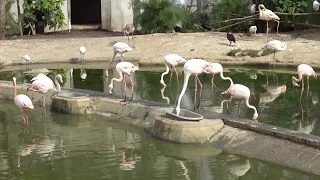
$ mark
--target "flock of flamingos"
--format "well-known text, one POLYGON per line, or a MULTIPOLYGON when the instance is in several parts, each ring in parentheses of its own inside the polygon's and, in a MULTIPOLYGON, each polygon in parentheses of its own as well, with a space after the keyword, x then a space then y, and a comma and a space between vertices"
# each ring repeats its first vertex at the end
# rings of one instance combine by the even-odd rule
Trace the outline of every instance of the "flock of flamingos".
MULTIPOLYGON (((161 74, 160 82, 163 86, 167 86, 162 78, 171 70, 170 82, 172 77, 172 69, 174 69, 178 82, 178 73, 176 69, 176 65, 184 63, 183 72, 184 70, 184 82, 183 87, 178 99, 176 110, 176 115, 179 116, 180 110, 180 103, 188 85, 188 81, 191 75, 195 75, 195 96, 197 91, 197 84, 199 84, 202 89, 202 84, 198 77, 200 73, 213 74, 211 82, 215 87, 214 80, 214 74, 220 74, 221 79, 230 81, 230 87, 222 93, 230 96, 229 102, 232 98, 246 101, 245 102, 247 107, 254 110, 253 119, 257 119, 258 115, 257 109, 253 106, 249 104, 250 92, 249 88, 241 84, 234 84, 233 80, 229 77, 224 77, 222 64, 216 63, 211 63, 203 59, 191 59, 187 60, 176 54, 169 54, 164 57, 163 62, 167 70, 161 74)), ((118 42, 113 45, 114 54, 112 59, 108 64, 108 68, 112 61, 115 59, 117 54, 120 54, 119 62, 116 66, 116 70, 119 74, 119 78, 112 78, 109 87, 109 92, 112 96, 113 85, 114 81, 120 82, 123 81, 125 92, 127 86, 123 76, 127 75, 131 81, 132 91, 132 95, 134 83, 130 75, 140 68, 129 62, 126 62, 122 60, 124 54, 133 50, 129 45, 129 35, 128 38, 128 44, 122 42, 118 42)), ((58 73, 53 81, 45 75, 41 73, 31 79, 31 85, 27 90, 38 92, 42 94, 42 98, 43 106, 45 106, 45 94, 49 91, 53 91, 59 93, 61 89, 59 82, 62 83, 62 76, 58 73)), ((311 66, 304 64, 300 64, 297 68, 298 74, 298 78, 292 76, 292 84, 297 87, 301 87, 297 82, 303 81, 302 82, 301 88, 304 89, 304 76, 307 76, 307 87, 309 90, 309 77, 313 75, 316 79, 317 75, 311 66)), ((14 103, 23 111, 27 111, 27 109, 34 109, 34 105, 29 97, 23 94, 17 94, 16 87, 16 78, 13 76, 14 90, 14 103)), ((277 33, 278 31, 279 22, 280 18, 270 10, 266 9, 264 5, 261 4, 258 6, 260 19, 266 21, 273 20, 278 22, 277 33)), ((264 48, 274 50, 274 52, 281 50, 286 50, 287 46, 286 43, 276 40, 272 40, 265 45, 264 48)), ((124 35, 128 35, 132 34, 132 37, 135 29, 132 24, 128 24, 124 29, 124 35)), ((85 46, 80 46, 80 61, 84 62, 84 57, 86 50, 85 46)), ((26 65, 28 65, 30 58, 27 54, 21 58, 26 61, 26 65)), ((23 118, 26 125, 29 122, 27 116, 23 118)), ((107 67, 106 74, 108 77, 108 69, 107 67)), ((228 34, 228 40, 231 41, 228 34)))

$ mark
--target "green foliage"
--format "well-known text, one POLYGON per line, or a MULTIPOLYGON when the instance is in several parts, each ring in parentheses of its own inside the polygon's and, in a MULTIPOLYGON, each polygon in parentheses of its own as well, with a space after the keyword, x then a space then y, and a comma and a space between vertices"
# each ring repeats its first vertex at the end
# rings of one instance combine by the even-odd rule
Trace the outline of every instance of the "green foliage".
MULTIPOLYGON (((42 20, 44 20, 45 24, 49 26, 49 29, 54 28, 54 29, 59 28, 61 28, 64 24, 65 26, 64 19, 64 15, 62 11, 61 7, 64 3, 64 0, 27 0, 24 2, 24 6, 25 12, 24 17, 28 19, 27 20, 33 24, 35 23, 36 16, 41 16, 42 20)), ((28 22, 25 23, 28 24, 28 22)))
POLYGON ((238 49, 234 49, 230 50, 227 54, 227 56, 238 57, 242 57, 246 56, 255 57, 266 56, 274 53, 274 51, 269 49, 263 49, 263 50, 260 56, 259 53, 260 51, 261 53, 261 50, 257 50, 247 49, 243 50, 239 48, 238 49))
POLYGON ((142 14, 138 15, 136 20, 141 26, 143 32, 155 33, 156 32, 166 32, 171 31, 175 28, 177 23, 181 21, 182 23, 183 24, 191 18, 187 9, 183 7, 178 5, 174 5, 172 1, 170 0, 150 0, 147 2, 141 2, 137 0, 132 4, 136 7, 134 8, 139 8, 144 10, 142 14))
MULTIPOLYGON (((235 18, 241 16, 245 16, 249 15, 249 11, 248 6, 249 4, 247 0, 246 1, 238 0, 223 0, 213 4, 211 11, 211 16, 213 24, 214 25, 212 25, 214 29, 229 25, 230 24, 235 23, 233 22, 225 23, 221 23, 219 22, 228 19, 235 18), (237 16, 234 15, 236 14, 237 16)), ((241 31, 246 30, 246 28, 245 24, 240 24, 240 25, 228 28, 229 29, 225 29, 230 32, 231 31, 237 32, 241 31)))
POLYGON ((240 52, 242 50, 239 48, 237 49, 231 49, 227 54, 227 56, 236 56, 236 53, 240 52))
POLYGON ((18 23, 14 20, 13 16, 10 12, 11 7, 14 1, 12 0, 7 0, 6 5, 6 31, 5 29, 6 33, 6 36, 11 36, 19 34, 19 27, 18 23))
MULTIPOLYGON (((275 1, 276 10, 280 12, 289 13, 291 14, 298 13, 306 12, 307 8, 307 2, 304 0, 278 0, 280 1, 275 1)), ((309 1, 308 3, 310 3, 309 1)))

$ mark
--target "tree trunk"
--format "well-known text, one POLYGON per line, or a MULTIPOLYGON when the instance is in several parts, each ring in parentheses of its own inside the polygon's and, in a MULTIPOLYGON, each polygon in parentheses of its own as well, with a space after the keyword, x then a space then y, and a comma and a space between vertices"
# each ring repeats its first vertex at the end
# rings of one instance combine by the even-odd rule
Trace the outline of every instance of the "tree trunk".
POLYGON ((202 4, 201 0, 197 0, 197 11, 198 13, 202 12, 202 4))
POLYGON ((22 24, 21 20, 22 22, 21 18, 20 5, 20 1, 19 0, 15 1, 17 2, 17 6, 18 16, 18 20, 20 35, 22 39, 23 37, 23 33, 22 24))
POLYGON ((6 25, 5 17, 6 12, 5 14, 5 12, 6 0, 0 0, 0 40, 3 39, 5 39, 5 23, 6 25))

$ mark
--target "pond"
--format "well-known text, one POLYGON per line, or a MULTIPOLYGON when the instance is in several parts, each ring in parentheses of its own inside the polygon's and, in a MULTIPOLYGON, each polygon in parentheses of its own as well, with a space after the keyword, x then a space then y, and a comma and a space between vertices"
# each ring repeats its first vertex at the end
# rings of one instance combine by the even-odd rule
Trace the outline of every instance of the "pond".
POLYGON ((83 180, 88 179, 134 179, 138 180, 145 179, 197 179, 201 180, 214 179, 238 179, 241 175, 241 179, 267 179, 303 179, 316 180, 320 177, 292 169, 228 153, 207 145, 184 145, 165 142, 149 137, 143 130, 96 115, 84 116, 73 116, 51 112, 47 109, 42 110, 39 106, 28 112, 29 122, 28 126, 23 125, 22 115, 11 100, 0 99, 0 179, 44 179, 48 180, 67 179, 83 180))
MULTIPOLYGON (((320 108, 318 97, 320 92, 320 86, 316 85, 320 83, 320 78, 316 79, 310 77, 310 90, 305 89, 301 97, 301 88, 292 87, 291 79, 294 74, 297 77, 296 69, 284 69, 278 68, 274 69, 270 69, 262 67, 231 67, 226 66, 224 69, 224 76, 228 76, 232 78, 234 83, 245 84, 251 91, 250 104, 254 105, 257 109, 259 114, 258 121, 261 122, 315 135, 320 135, 320 124, 316 122, 320 115, 320 111, 316 110, 320 108), (280 88, 286 86, 286 91, 282 92, 280 88)), ((155 68, 143 68, 139 71, 135 73, 133 78, 135 82, 134 93, 134 99, 141 99, 166 103, 175 106, 183 84, 183 77, 182 68, 179 69, 179 87, 174 72, 172 79, 171 84, 164 89, 160 83, 160 77, 165 68, 163 67, 155 68)), ((105 69, 56 69, 47 75, 52 76, 53 73, 60 73, 63 75, 65 88, 73 88, 86 89, 108 93, 108 88, 111 78, 119 76, 114 70, 109 69, 109 77, 105 78, 105 69)), ((232 100, 229 104, 229 111, 225 102, 229 97, 220 94, 229 87, 230 82, 222 80, 219 75, 215 75, 215 85, 218 87, 212 89, 211 80, 212 75, 202 74, 199 77, 204 86, 201 93, 200 110, 205 109, 209 109, 221 113, 229 114, 236 117, 239 116, 238 108, 239 100, 232 100)), ((181 107, 193 109, 194 105, 194 77, 190 77, 187 90, 181 101, 181 107)), ((34 75, 29 75, 25 74, 25 70, 21 71, 8 71, 0 72, 0 80, 6 80, 11 81, 13 75, 17 77, 18 82, 29 82, 34 75)), ((252 119, 253 113, 253 109, 248 109, 243 101, 240 102, 240 117, 252 119)), ((122 92, 121 83, 114 82, 114 93, 121 96, 122 92)), ((170 73, 164 77, 164 81, 169 84, 170 73)), ((126 95, 131 97, 131 87, 127 89, 126 95)), ((130 87, 130 82, 128 78, 126 81, 130 87)), ((198 92, 197 97, 200 97, 198 92)))

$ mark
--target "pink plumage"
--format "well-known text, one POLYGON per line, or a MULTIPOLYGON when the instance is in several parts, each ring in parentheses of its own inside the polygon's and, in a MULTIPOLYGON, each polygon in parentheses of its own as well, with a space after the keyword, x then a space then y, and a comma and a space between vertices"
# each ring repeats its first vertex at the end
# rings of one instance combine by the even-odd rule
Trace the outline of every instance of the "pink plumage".
MULTIPOLYGON (((176 73, 177 78, 177 82, 179 83, 178 78, 178 73, 175 67, 176 66, 180 63, 184 63, 188 60, 186 60, 182 57, 180 55, 174 54, 169 54, 164 57, 163 61, 164 65, 165 63, 166 71, 162 73, 161 77, 160 82, 163 86, 166 86, 166 84, 165 84, 163 79, 164 75, 168 74, 169 72, 169 67, 174 69, 176 73)), ((171 83, 172 73, 172 69, 171 71, 170 77, 170 81, 171 83)))
POLYGON ((16 79, 17 78, 13 77, 14 89, 14 103, 15 103, 17 107, 21 109, 21 111, 28 109, 26 108, 33 109, 34 109, 33 103, 32 103, 31 99, 27 96, 23 94, 21 94, 17 95, 16 88, 16 79))

